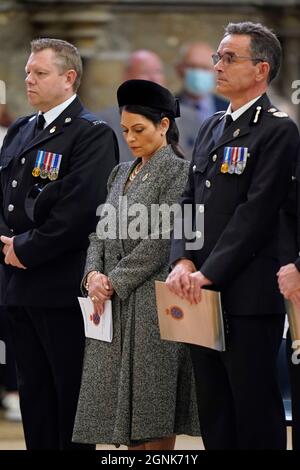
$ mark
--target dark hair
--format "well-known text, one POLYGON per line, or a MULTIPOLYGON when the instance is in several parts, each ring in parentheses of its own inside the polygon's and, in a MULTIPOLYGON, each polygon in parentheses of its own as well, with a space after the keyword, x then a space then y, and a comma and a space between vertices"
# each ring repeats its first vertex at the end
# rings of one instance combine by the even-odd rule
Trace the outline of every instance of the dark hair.
POLYGON ((226 27, 224 37, 228 35, 249 35, 251 39, 250 45, 251 53, 253 58, 258 58, 269 63, 270 69, 268 79, 269 84, 277 75, 279 71, 281 63, 282 53, 281 45, 276 35, 268 28, 259 23, 245 22, 241 22, 239 23, 229 23, 226 27))
POLYGON ((60 39, 48 38, 40 38, 31 41, 31 52, 34 53, 47 49, 53 50, 56 56, 57 64, 62 72, 65 72, 70 69, 74 69, 76 72, 76 78, 74 82, 73 87, 75 93, 78 89, 81 81, 82 73, 82 62, 81 57, 77 48, 72 44, 66 41, 60 39))
POLYGON ((184 154, 179 145, 179 133, 177 125, 175 121, 174 117, 170 116, 167 112, 162 112, 156 109, 144 106, 138 105, 126 105, 122 107, 121 106, 120 111, 125 110, 130 113, 139 114, 143 116, 150 121, 156 126, 159 124, 164 117, 168 118, 170 123, 169 128, 166 134, 167 143, 170 144, 175 154, 180 158, 185 158, 184 154))

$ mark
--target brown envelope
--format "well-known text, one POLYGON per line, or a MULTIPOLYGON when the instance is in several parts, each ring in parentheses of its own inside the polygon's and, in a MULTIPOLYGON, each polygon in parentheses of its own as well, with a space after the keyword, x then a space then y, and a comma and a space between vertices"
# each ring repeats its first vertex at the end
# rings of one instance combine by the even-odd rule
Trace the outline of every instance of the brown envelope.
POLYGON ((192 305, 187 301, 170 292, 165 283, 160 281, 155 281, 156 297, 160 331, 161 338, 169 340, 200 345, 220 351, 225 351, 225 343, 223 322, 220 297, 220 293, 204 289, 202 289, 202 299, 200 303, 196 305, 192 305))
POLYGON ((299 340, 300 340, 300 309, 294 305, 291 301, 287 300, 285 300, 286 311, 288 316, 289 328, 292 341, 299 340))

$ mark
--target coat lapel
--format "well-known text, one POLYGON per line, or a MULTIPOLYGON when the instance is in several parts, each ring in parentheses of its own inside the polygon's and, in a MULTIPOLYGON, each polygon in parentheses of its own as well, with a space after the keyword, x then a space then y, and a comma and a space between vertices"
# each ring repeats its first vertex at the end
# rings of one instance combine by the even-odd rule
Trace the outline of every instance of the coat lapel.
POLYGON ((25 147, 33 140, 36 122, 36 114, 29 119, 29 120, 25 126, 20 127, 19 132, 19 142, 22 143, 20 149, 21 153, 25 147))

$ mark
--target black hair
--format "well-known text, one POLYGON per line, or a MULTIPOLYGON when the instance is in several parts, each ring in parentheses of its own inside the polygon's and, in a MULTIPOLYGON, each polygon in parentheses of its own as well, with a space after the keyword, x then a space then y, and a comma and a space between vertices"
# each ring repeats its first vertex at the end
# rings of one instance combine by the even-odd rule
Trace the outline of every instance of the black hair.
POLYGON ((120 111, 125 110, 130 113, 139 114, 143 116, 150 121, 156 126, 159 124, 164 117, 168 118, 170 123, 169 128, 166 134, 167 143, 170 144, 175 154, 180 158, 185 158, 185 156, 179 145, 179 133, 177 125, 175 121, 174 117, 170 116, 167 112, 156 109, 149 107, 138 105, 126 105, 122 107, 121 106, 120 111))

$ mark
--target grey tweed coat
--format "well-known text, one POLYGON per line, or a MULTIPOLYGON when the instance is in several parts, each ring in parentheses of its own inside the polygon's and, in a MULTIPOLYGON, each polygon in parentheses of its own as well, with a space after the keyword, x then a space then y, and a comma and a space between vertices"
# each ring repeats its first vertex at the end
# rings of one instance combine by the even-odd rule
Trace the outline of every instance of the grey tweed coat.
MULTIPOLYGON (((115 291, 112 301, 113 307, 113 339, 111 344, 91 339, 86 340, 84 364, 80 394, 73 436, 75 442, 135 445, 150 440, 177 434, 200 435, 194 383, 188 346, 177 343, 160 340, 154 289, 154 280, 165 280, 168 272, 169 239, 129 239, 104 240, 91 234, 85 271, 98 270, 109 276, 115 291)), ((151 204, 171 204, 177 201, 184 188, 187 179, 189 163, 175 156, 169 145, 157 152, 143 167, 126 191, 128 210, 135 203, 143 204, 149 209, 151 204)), ((125 184, 132 169, 140 160, 123 163, 114 168, 109 180, 109 191, 107 201, 119 211, 120 196, 124 194, 125 184)), ((117 231, 123 224, 117 220, 117 231)))

